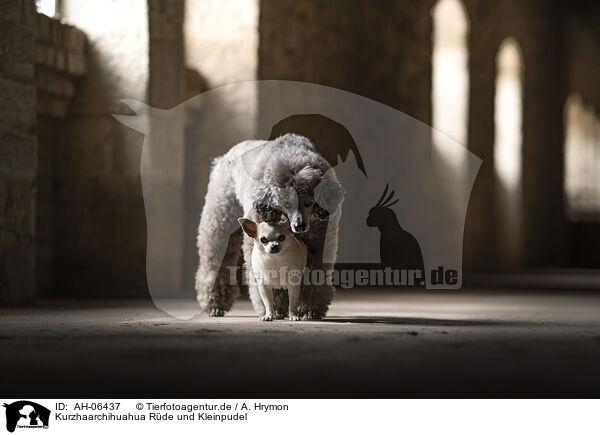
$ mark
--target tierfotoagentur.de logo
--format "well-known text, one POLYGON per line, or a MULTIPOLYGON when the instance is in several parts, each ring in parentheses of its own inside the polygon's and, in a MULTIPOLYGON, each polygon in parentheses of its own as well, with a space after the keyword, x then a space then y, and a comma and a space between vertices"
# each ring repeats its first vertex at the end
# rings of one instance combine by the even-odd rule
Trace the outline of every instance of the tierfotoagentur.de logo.
POLYGON ((50 410, 43 406, 31 401, 22 400, 7 404, 2 404, 5 408, 6 422, 6 427, 7 431, 12 433, 17 429, 31 429, 42 428, 47 429, 49 425, 49 420, 51 412, 50 410))

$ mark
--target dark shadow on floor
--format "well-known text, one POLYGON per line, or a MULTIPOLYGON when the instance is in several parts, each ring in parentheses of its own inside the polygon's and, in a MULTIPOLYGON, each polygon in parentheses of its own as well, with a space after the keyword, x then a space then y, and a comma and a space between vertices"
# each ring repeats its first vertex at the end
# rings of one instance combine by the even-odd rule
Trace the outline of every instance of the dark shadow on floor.
POLYGON ((505 322, 481 320, 464 320, 442 319, 411 317, 373 316, 363 316, 341 317, 332 316, 322 320, 322 322, 340 323, 379 324, 418 326, 452 327, 469 326, 487 326, 508 325, 515 326, 521 323, 513 322, 505 322))

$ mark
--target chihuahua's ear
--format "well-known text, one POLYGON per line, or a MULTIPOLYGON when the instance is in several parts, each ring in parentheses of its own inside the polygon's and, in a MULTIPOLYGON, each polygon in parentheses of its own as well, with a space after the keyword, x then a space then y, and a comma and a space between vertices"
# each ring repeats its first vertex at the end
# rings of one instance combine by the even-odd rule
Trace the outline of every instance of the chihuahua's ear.
POLYGON ((239 218, 238 221, 244 231, 248 236, 252 238, 256 238, 257 234, 257 224, 251 220, 249 219, 243 218, 239 218))

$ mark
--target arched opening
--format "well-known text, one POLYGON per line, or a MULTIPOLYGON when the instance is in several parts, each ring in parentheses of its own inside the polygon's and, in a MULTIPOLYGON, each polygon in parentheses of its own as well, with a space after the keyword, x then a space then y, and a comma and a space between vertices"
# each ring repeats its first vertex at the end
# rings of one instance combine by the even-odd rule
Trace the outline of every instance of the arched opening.
POLYGON ((494 140, 494 168, 496 177, 498 214, 497 215, 499 262, 500 268, 513 269, 519 266, 521 254, 521 203, 522 199, 521 184, 523 132, 523 61, 520 47, 515 39, 509 38, 501 43, 496 59, 496 72, 494 110, 495 131, 494 140))
POLYGON ((592 106, 584 104, 582 99, 578 94, 573 94, 566 100, 564 113, 565 125, 565 149, 564 186, 567 217, 571 220, 578 221, 597 221, 600 216, 600 169, 600 120, 592 106))
POLYGON ((55 17, 59 11, 59 0, 35 0, 36 7, 38 12, 46 15, 51 17, 55 17))
POLYGON ((432 125, 434 129, 434 143, 439 153, 450 163, 461 163, 462 153, 456 152, 456 147, 445 145, 443 136, 446 135, 462 145, 467 146, 468 136, 468 110, 469 88, 468 53, 468 44, 469 22, 464 8, 460 0, 439 0, 432 9, 433 27, 432 41, 433 45, 432 58, 432 125))
POLYGON ((519 193, 521 180, 522 156, 522 98, 522 81, 522 57, 517 41, 509 37, 501 44, 496 61, 497 69, 494 111, 495 129, 494 152, 494 164, 496 175, 505 190, 514 193, 519 193))

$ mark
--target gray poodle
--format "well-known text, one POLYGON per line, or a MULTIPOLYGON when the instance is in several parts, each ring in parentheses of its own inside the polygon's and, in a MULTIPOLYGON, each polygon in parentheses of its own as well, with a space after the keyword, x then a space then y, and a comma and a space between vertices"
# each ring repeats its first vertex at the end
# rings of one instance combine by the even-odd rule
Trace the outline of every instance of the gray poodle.
MULTIPOLYGON (((338 225, 344 193, 341 186, 328 162, 316 152, 314 146, 306 137, 289 133, 268 141, 247 141, 237 144, 226 154, 215 159, 212 167, 204 206, 201 215, 197 241, 200 259, 195 285, 200 306, 212 316, 221 316, 230 309, 239 292, 238 282, 232 282, 230 266, 237 266, 243 251, 250 298, 258 315, 263 315, 265 310, 257 287, 249 277, 252 270, 251 258, 252 240, 240 231, 237 219, 242 216, 257 222, 275 223, 287 219, 294 234, 306 243, 308 250, 307 269, 330 271, 335 261, 338 225)), ((306 321, 324 317, 334 294, 334 287, 321 282, 302 284, 298 313, 306 321)), ((275 294, 275 317, 282 318, 287 314, 287 302, 283 293, 275 294)))

